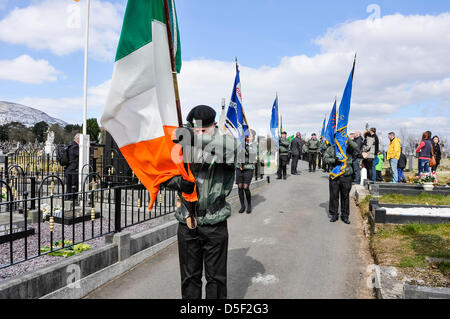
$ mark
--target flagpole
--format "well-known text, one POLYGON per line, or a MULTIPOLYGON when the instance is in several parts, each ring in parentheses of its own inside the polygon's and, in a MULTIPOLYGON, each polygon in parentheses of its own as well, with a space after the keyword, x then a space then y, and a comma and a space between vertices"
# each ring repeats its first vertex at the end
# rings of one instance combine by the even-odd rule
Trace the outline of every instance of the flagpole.
POLYGON ((164 0, 165 17, 166 23, 166 27, 168 36, 168 40, 170 56, 172 71, 173 81, 175 94, 177 113, 179 127, 183 127, 183 120, 182 116, 180 99, 179 95, 179 91, 176 66, 174 52, 172 37, 172 33, 170 21, 170 14, 169 9, 168 0, 164 0))
MULTIPOLYGON (((174 88, 176 104, 178 120, 179 128, 183 127, 183 122, 179 92, 177 77, 177 73, 175 59, 172 37, 172 32, 171 28, 169 7, 168 0, 164 0, 164 4, 166 27, 167 31, 169 48, 169 52, 171 63, 173 79, 174 88)), ((195 217, 194 208, 194 203, 188 202, 189 208, 188 206, 189 216, 186 221, 188 228, 192 230, 197 228, 197 221, 195 217)), ((183 151, 183 160, 186 172, 189 172, 189 164, 185 160, 185 154, 183 151)))
MULTIPOLYGON (((242 110, 243 118, 245 122, 245 124, 247 124, 249 131, 250 133, 250 126, 248 121, 246 117, 246 115, 244 111, 243 105, 242 106, 242 110)), ((240 72, 239 71, 238 60, 237 56, 235 59, 236 67, 236 73, 240 72)), ((242 104, 243 104, 243 101, 242 92, 241 90, 241 94, 242 104)))
POLYGON ((85 38, 85 42, 84 63, 84 103, 83 124, 83 135, 87 135, 87 92, 88 70, 88 57, 89 35, 89 30, 90 4, 90 0, 87 0, 86 7, 86 19, 85 38))

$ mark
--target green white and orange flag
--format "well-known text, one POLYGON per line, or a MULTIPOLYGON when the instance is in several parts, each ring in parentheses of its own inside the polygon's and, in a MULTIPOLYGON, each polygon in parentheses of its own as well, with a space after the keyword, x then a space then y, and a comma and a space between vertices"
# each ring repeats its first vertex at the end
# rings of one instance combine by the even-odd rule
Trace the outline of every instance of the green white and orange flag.
MULTIPOLYGON (((168 1, 175 61, 178 73, 181 68, 181 61, 180 40, 175 5, 173 0, 128 0, 115 62, 111 86, 101 121, 102 125, 113 137, 131 168, 139 179, 149 192, 151 197, 150 208, 152 207, 157 196, 160 185, 175 176, 181 175, 187 180, 194 182, 195 180, 191 172, 186 170, 181 156, 182 152, 181 146, 173 143, 172 138, 174 132, 178 126, 178 120, 168 38, 164 5, 164 1, 168 1)), ((198 199, 195 191, 192 195, 182 195, 185 199, 192 202, 198 199)))

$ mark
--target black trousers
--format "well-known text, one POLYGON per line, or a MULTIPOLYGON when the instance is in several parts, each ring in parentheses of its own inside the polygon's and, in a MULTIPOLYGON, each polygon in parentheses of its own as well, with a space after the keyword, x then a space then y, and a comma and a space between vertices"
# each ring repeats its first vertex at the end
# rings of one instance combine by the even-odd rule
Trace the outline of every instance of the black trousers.
POLYGON ((281 155, 279 157, 279 161, 278 170, 277 172, 278 178, 285 177, 287 177, 287 166, 289 159, 288 160, 288 155, 281 155))
POLYGON ((185 299, 202 299, 202 282, 203 264, 205 268, 206 286, 206 299, 227 299, 227 265, 228 243, 228 237, 227 220, 214 226, 199 226, 196 230, 191 230, 184 224, 179 223, 178 232, 178 242, 182 298, 185 299))
POLYGON ((369 181, 371 181, 373 177, 373 163, 374 159, 366 158, 368 159, 364 159, 363 162, 364 167, 367 169, 367 177, 369 181))
POLYGON ((352 176, 350 175, 348 176, 341 176, 333 180, 330 177, 329 182, 329 191, 330 195, 329 208, 329 212, 330 216, 339 216, 339 201, 341 208, 341 217, 349 217, 350 211, 350 191, 352 187, 352 176))
POLYGON ((311 152, 309 154, 309 168, 310 172, 311 170, 315 171, 316 170, 317 158, 317 153, 311 152))
POLYGON ((318 153, 318 168, 321 169, 322 167, 322 157, 323 157, 321 153, 318 153))
MULTIPOLYGON (((67 168, 64 173, 66 186, 66 193, 69 194, 76 193, 78 190, 78 170, 67 168)), ((72 195, 70 196, 66 196, 66 199, 69 200, 76 199, 76 195, 72 195)))
POLYGON ((297 174, 297 172, 299 157, 300 155, 298 154, 296 155, 292 155, 291 170, 291 174, 297 174))

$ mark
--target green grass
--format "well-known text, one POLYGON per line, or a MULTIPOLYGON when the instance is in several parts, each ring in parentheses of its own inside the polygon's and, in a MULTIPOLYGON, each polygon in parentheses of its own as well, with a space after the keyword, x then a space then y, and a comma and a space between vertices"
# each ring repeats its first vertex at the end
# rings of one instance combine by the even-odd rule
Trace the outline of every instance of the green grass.
MULTIPOLYGON (((414 267, 427 268, 430 267, 424 257, 430 257, 450 259, 450 223, 432 225, 424 224, 390 225, 381 226, 378 232, 374 234, 373 241, 375 250, 382 257, 381 259, 399 267, 414 267)), ((440 271, 446 276, 450 275, 450 267, 449 263, 444 262, 439 265, 440 271)))
POLYGON ((450 205, 450 196, 448 196, 433 194, 422 193, 422 194, 415 196, 407 196, 399 194, 392 194, 384 195, 380 197, 379 202, 383 203, 396 204, 413 204, 436 205, 450 205))

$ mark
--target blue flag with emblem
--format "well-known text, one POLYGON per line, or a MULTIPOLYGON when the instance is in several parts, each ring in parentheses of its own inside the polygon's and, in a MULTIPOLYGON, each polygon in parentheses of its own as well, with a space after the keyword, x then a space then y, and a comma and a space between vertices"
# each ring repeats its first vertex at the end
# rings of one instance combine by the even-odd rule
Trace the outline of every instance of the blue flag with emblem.
POLYGON ((330 174, 330 178, 334 179, 344 174, 347 166, 347 162, 348 158, 346 154, 347 149, 348 133, 348 123, 350 110, 352 91, 352 86, 355 68, 356 60, 356 55, 353 65, 353 67, 348 80, 343 96, 340 106, 336 136, 334 140, 335 142, 335 148, 336 156, 340 164, 335 167, 330 174))
POLYGON ((324 137, 325 139, 330 145, 334 145, 334 137, 336 130, 336 123, 337 125, 336 118, 336 110, 337 102, 336 99, 330 115, 327 126, 326 128, 324 137))
POLYGON ((240 74, 239 69, 236 63, 236 76, 231 99, 227 114, 226 122, 225 126, 228 131, 236 138, 243 143, 245 135, 248 130, 248 124, 246 123, 245 116, 242 105, 242 98, 240 78, 240 74))
POLYGON ((277 97, 274 102, 272 109, 272 113, 270 125, 271 135, 272 133, 272 139, 274 140, 277 147, 278 149, 279 147, 279 145, 277 133, 279 124, 278 117, 278 97, 277 97))
POLYGON ((320 140, 323 141, 325 133, 325 128, 326 120, 326 116, 324 119, 321 133, 320 140))

